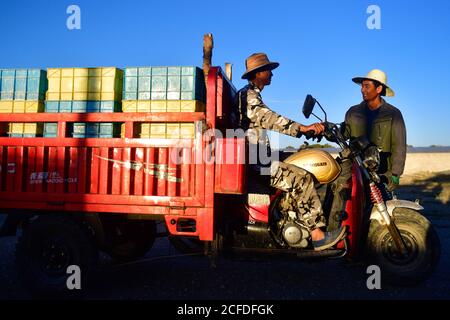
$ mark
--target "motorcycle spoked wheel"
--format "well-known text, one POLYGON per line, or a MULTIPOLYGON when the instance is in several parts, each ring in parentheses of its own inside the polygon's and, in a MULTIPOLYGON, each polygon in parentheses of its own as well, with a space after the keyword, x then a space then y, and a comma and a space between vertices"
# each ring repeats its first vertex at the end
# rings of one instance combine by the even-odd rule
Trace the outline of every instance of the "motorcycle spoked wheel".
POLYGON ((382 281, 392 284, 399 285, 414 285, 420 283, 430 276, 439 262, 441 247, 437 234, 429 221, 423 216, 414 210, 406 208, 398 208, 394 210, 395 223, 403 238, 407 246, 409 252, 405 257, 398 254, 395 244, 387 228, 374 219, 371 223, 367 242, 369 258, 370 263, 380 266, 382 281))

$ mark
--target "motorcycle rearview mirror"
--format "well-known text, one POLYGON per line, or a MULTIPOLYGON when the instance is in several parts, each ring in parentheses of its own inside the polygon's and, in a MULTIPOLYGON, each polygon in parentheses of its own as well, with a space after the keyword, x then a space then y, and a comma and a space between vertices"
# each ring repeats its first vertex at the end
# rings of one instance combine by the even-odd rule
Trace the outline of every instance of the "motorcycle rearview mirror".
POLYGON ((318 104, 320 108, 323 112, 325 116, 325 121, 327 121, 327 115, 325 111, 320 104, 312 95, 308 94, 306 97, 304 102, 302 111, 306 119, 308 119, 309 118, 311 114, 321 121, 323 120, 317 116, 312 112, 316 103, 318 104))
POLYGON ((312 96, 313 95, 308 94, 306 97, 304 102, 302 111, 306 119, 308 119, 310 116, 312 112, 315 105, 316 101, 312 96))

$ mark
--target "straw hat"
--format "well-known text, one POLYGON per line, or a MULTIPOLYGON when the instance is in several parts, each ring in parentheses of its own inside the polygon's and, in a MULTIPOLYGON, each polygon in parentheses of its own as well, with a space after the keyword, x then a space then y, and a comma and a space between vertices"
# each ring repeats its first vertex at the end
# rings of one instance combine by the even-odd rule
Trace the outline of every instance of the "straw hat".
POLYGON ((382 84, 386 87, 386 96, 391 97, 395 95, 394 91, 387 85, 387 78, 386 74, 382 71, 378 69, 373 69, 364 77, 356 77, 351 80, 357 84, 361 84, 364 80, 373 80, 377 81, 382 84))
POLYGON ((270 61, 265 53, 254 53, 246 59, 246 70, 244 74, 242 75, 242 79, 248 79, 249 73, 256 71, 259 69, 265 69, 272 70, 278 67, 279 63, 270 61))

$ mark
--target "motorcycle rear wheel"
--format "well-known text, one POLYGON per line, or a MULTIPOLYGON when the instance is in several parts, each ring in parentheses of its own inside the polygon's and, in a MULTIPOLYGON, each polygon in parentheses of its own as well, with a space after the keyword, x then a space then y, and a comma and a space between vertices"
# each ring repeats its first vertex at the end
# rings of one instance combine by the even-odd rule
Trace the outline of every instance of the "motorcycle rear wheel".
POLYGON ((394 210, 395 223, 405 242, 409 251, 406 257, 399 255, 396 249, 395 244, 387 228, 374 219, 371 223, 367 242, 369 258, 370 262, 380 267, 382 280, 395 285, 414 285, 420 283, 430 276, 439 262, 441 247, 437 234, 429 221, 423 216, 414 210, 406 208, 398 208, 394 210))

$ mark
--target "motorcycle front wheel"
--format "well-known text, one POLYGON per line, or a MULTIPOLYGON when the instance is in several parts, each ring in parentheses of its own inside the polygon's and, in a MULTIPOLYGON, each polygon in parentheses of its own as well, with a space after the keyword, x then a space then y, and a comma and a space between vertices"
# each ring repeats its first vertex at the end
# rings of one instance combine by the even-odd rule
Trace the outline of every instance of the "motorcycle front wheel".
POLYGON ((441 247, 437 234, 429 221, 423 216, 414 210, 406 208, 398 208, 394 210, 395 223, 408 249, 408 254, 405 256, 399 254, 397 250, 394 242, 386 226, 379 224, 377 220, 372 220, 367 241, 370 263, 380 266, 382 281, 397 285, 414 285, 423 281, 431 275, 439 262, 441 247))

